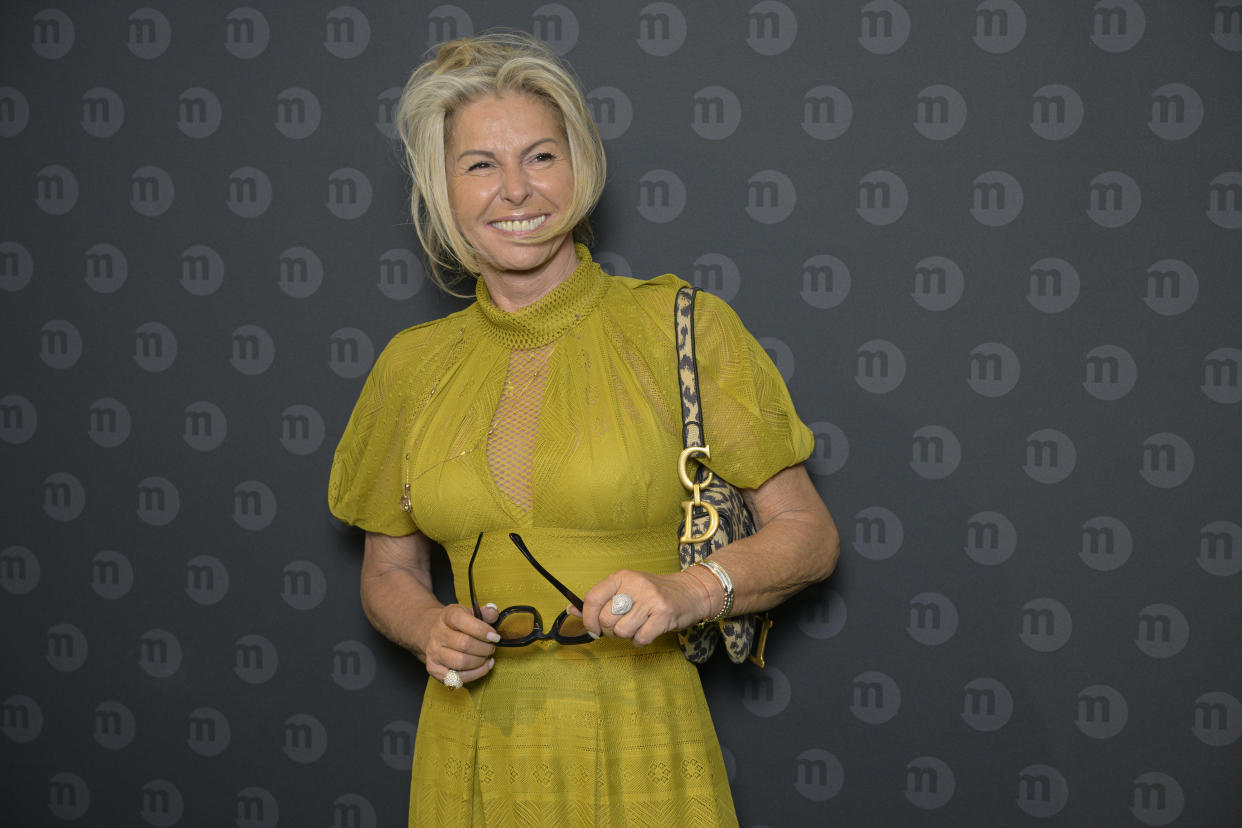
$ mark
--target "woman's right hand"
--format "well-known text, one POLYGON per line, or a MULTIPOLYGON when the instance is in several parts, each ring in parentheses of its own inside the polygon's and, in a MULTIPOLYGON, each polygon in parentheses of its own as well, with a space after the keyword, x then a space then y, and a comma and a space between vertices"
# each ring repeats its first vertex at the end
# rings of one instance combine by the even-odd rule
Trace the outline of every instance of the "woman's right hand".
POLYGON ((496 606, 487 603, 482 609, 483 620, 475 618, 470 610, 458 604, 442 605, 433 592, 430 565, 431 542, 420 532, 398 537, 368 532, 366 538, 360 583, 363 609, 373 626, 391 640, 414 653, 424 662, 428 673, 441 682, 450 669, 456 670, 463 683, 477 679, 489 672, 494 663, 491 657, 500 638, 492 626, 498 618, 496 606))
POLYGON ((482 606, 483 621, 475 618, 470 610, 459 604, 449 604, 435 611, 424 648, 426 670, 434 678, 442 682, 449 670, 455 670, 464 684, 487 675, 494 665, 493 653, 500 636, 491 625, 497 620, 499 613, 493 603, 482 606))

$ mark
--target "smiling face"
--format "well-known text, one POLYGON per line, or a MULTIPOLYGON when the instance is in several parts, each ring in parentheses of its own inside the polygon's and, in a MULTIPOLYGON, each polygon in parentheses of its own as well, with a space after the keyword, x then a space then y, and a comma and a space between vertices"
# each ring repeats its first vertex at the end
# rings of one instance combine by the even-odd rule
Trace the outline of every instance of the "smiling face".
POLYGON ((532 243, 524 240, 547 222, 561 218, 573 200, 573 176, 566 137, 555 109, 541 99, 516 92, 499 96, 486 95, 461 107, 452 115, 445 159, 450 206, 458 226, 478 255, 482 274, 495 299, 500 282, 522 281, 529 284, 523 292, 543 295, 569 276, 578 263, 569 232, 542 242, 532 243))

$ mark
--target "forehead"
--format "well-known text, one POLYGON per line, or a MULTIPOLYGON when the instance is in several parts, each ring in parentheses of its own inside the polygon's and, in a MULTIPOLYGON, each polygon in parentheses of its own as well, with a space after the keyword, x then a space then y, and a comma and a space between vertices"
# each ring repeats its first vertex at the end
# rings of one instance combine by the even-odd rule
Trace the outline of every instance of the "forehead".
POLYGON ((480 141, 493 142, 511 138, 524 138, 535 141, 539 138, 563 136, 565 131, 559 112, 553 104, 540 96, 519 92, 507 92, 502 94, 490 94, 475 98, 458 107, 446 121, 446 144, 453 145, 480 141))

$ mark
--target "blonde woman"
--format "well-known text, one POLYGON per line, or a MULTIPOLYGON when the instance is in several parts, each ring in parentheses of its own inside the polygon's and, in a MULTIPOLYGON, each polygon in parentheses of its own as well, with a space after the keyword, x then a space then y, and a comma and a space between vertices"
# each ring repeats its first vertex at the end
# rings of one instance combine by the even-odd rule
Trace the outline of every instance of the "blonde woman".
POLYGON ((682 445, 672 308, 680 281, 669 274, 645 281, 607 276, 590 257, 588 218, 604 188, 604 151, 572 74, 546 47, 522 33, 493 33, 447 43, 411 75, 397 117, 413 182, 412 214, 435 277, 445 290, 464 281, 476 301, 463 311, 398 333, 378 358, 336 452, 329 489, 333 514, 367 531, 360 589, 366 614, 377 629, 424 661, 429 677, 419 720, 411 785, 409 825, 737 825, 721 755, 697 672, 679 651, 674 632, 729 611, 738 614, 769 608, 832 572, 838 552, 836 527, 801 465, 814 445, 771 361, 724 302, 701 294, 695 318, 701 393, 710 428, 713 471, 743 489, 759 530, 712 555, 732 584, 700 566, 679 571, 676 537, 684 495, 674 469, 682 445), (429 562, 434 543, 444 546, 452 566, 457 602, 444 605, 433 594, 429 562))

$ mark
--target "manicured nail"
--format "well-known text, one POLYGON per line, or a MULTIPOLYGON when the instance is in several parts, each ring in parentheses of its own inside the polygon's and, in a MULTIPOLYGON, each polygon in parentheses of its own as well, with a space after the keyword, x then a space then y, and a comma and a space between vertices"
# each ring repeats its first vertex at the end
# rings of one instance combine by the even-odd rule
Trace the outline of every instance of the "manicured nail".
POLYGON ((589 635, 594 639, 598 640, 600 637, 600 635, 595 633, 588 630, 588 635, 589 635))
POLYGON ((497 605, 491 602, 489 602, 484 605, 485 607, 489 607, 493 609, 498 611, 498 609, 497 605))
POLYGON ((490 658, 486 664, 487 669, 490 671, 494 666, 494 658, 490 658))
POLYGON ((496 631, 490 631, 486 636, 487 640, 492 643, 497 643, 501 640, 501 636, 496 631))

